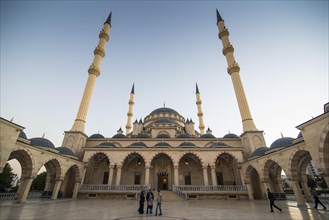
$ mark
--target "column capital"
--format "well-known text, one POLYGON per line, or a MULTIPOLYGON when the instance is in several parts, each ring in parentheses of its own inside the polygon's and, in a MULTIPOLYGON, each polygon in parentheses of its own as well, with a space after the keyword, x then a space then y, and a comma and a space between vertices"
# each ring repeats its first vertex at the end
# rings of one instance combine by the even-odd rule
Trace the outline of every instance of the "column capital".
POLYGON ((109 166, 109 169, 113 169, 114 167, 113 163, 112 165, 111 163, 109 166))

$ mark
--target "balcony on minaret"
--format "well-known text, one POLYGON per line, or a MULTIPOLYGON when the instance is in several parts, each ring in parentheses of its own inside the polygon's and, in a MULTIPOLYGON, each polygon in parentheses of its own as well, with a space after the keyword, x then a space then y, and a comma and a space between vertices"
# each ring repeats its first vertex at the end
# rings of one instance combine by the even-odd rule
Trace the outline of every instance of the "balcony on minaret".
POLYGON ((93 74, 97 76, 101 75, 100 74, 100 68, 92 64, 91 64, 88 70, 88 71, 89 74, 93 74))
POLYGON ((106 40, 107 42, 109 40, 109 36, 102 28, 102 31, 100 31, 99 38, 102 38, 106 40))
POLYGON ((230 43, 224 47, 222 51, 224 56, 227 56, 225 55, 231 52, 233 53, 234 51, 233 45, 230 43))
POLYGON ((218 35, 218 36, 221 40, 223 36, 229 36, 229 32, 227 28, 224 26, 223 30, 220 31, 218 35))
POLYGON ((94 51, 94 55, 101 55, 99 56, 104 57, 105 55, 105 50, 102 48, 98 46, 97 46, 94 51))
POLYGON ((237 62, 234 61, 233 64, 229 65, 227 69, 227 71, 230 75, 231 74, 235 72, 239 72, 240 70, 240 68, 237 62))

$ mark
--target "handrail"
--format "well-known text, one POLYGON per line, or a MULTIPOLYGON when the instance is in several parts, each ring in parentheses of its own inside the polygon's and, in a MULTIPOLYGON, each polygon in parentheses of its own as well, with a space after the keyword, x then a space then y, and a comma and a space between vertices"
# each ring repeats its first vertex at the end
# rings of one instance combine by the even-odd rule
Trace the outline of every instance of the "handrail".
POLYGON ((175 193, 179 196, 186 200, 188 199, 187 193, 180 190, 177 186, 173 185, 173 189, 172 187, 174 193, 175 193))

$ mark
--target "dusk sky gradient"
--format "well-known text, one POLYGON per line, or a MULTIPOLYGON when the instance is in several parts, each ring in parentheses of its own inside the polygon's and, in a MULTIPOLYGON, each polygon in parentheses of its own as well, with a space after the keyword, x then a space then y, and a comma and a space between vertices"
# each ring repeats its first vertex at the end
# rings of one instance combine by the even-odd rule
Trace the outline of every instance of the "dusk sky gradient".
POLYGON ((179 112, 184 117, 192 118, 195 123, 195 128, 199 131, 195 93, 195 82, 199 85, 206 128, 210 127, 216 137, 222 137, 229 132, 240 135, 242 131, 241 119, 231 79, 228 73, 226 60, 222 53, 222 45, 218 35, 216 12, 217 7, 230 33, 229 38, 235 49, 234 55, 241 68, 240 74, 253 118, 257 128, 265 132, 267 146, 282 136, 296 138, 299 132, 295 127, 311 118, 323 113, 323 106, 328 100, 328 1, 1 1, 1 117, 9 120, 14 117, 13 122, 26 127, 24 131, 28 138, 40 137, 44 134, 57 147, 61 146, 65 131, 70 130, 75 119, 88 75, 87 70, 93 59, 93 50, 97 45, 99 32, 108 15, 112 11, 112 26, 109 40, 101 67, 101 74, 97 80, 87 117, 86 134, 89 136, 98 132, 106 137, 112 137, 121 126, 124 131, 127 117, 129 95, 133 83, 135 83, 135 100, 133 121, 145 117, 156 108, 162 107, 163 103, 179 112))

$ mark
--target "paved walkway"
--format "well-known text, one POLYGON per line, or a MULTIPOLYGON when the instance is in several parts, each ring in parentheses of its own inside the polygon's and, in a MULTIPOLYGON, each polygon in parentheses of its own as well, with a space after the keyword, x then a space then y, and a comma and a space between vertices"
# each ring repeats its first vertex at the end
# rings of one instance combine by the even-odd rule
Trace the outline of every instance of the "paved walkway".
POLYGON ((216 219, 262 220, 267 219, 318 219, 329 220, 329 211, 321 208, 318 210, 311 208, 312 203, 307 207, 297 208, 296 202, 288 201, 276 201, 276 204, 283 209, 283 214, 276 210, 272 213, 269 212, 269 204, 265 201, 257 201, 214 200, 194 200, 175 202, 163 202, 162 206, 163 212, 163 216, 145 215, 141 215, 137 213, 138 206, 138 202, 134 200, 119 200, 79 199, 74 200, 70 199, 64 199, 55 201, 47 200, 31 200, 24 204, 17 204, 10 206, 6 206, 0 207, 0 219, 57 219, 61 220, 68 219, 102 219, 125 220, 145 219, 150 220, 158 219, 167 220, 178 220, 193 219, 197 220, 216 219))

